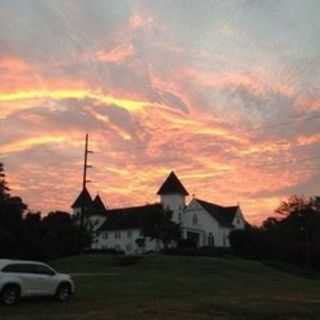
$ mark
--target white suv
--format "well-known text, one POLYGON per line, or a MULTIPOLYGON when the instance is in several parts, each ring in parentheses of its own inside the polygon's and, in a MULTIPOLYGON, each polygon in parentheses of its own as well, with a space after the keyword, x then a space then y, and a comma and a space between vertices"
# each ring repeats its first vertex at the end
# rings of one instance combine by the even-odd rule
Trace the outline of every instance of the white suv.
POLYGON ((43 263, 31 261, 5 260, 0 260, 0 300, 4 303, 9 305, 18 302, 21 297, 38 296, 53 296, 57 299, 62 302, 69 300, 75 289, 73 281, 69 275, 57 273, 56 271, 49 266, 43 263))

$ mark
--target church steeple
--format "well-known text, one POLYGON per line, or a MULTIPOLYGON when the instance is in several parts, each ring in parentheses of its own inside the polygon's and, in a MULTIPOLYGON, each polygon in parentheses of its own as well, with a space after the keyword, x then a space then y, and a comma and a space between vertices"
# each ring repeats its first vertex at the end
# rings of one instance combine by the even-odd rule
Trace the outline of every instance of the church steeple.
POLYGON ((106 207, 103 202, 99 194, 98 193, 93 201, 93 206, 94 210, 102 213, 105 213, 107 209, 106 208, 106 207))
POLYGON ((92 206, 92 200, 91 196, 86 187, 84 187, 84 188, 79 195, 72 205, 71 208, 74 209, 78 209, 82 207, 88 208, 92 206))
POLYGON ((156 194, 160 195, 160 201, 164 209, 172 211, 173 215, 172 220, 177 223, 182 223, 182 217, 184 209, 186 205, 186 198, 189 194, 174 172, 172 171, 166 179, 156 194))
POLYGON ((174 172, 175 171, 171 171, 171 172, 167 178, 162 185, 157 193, 159 195, 164 195, 177 194, 185 196, 189 195, 188 191, 187 191, 174 172))

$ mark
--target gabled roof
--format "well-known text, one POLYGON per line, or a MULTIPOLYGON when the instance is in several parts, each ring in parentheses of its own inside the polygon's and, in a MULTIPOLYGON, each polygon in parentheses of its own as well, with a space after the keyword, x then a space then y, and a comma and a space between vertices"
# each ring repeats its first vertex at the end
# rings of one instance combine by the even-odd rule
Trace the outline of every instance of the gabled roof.
POLYGON ((162 205, 158 203, 148 205, 116 209, 109 209, 107 218, 98 231, 113 230, 140 229, 144 225, 147 216, 160 212, 162 212, 162 205))
POLYGON ((88 208, 92 206, 92 199, 87 189, 85 188, 84 188, 79 195, 75 201, 72 205, 71 207, 72 209, 77 208, 81 208, 82 206, 88 208))
POLYGON ((105 212, 106 210, 106 208, 100 196, 99 195, 98 193, 93 201, 93 209, 97 211, 105 212))
POLYGON ((224 207, 217 205, 213 203, 208 202, 198 199, 194 199, 216 220, 217 222, 223 226, 228 227, 233 227, 232 223, 234 219, 236 213, 239 207, 239 206, 224 207))
POLYGON ((181 194, 186 196, 189 195, 189 194, 183 185, 173 171, 172 171, 162 185, 157 193, 159 195, 177 194, 181 194))

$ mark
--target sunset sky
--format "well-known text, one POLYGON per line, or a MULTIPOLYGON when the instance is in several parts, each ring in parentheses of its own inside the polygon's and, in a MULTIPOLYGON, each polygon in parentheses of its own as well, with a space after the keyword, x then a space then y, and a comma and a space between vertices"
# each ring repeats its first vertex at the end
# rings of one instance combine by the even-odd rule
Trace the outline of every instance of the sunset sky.
POLYGON ((113 0, 0 0, 0 162, 4 163, 12 193, 22 196, 31 209, 46 211, 56 209, 68 210, 81 188, 81 175, 85 133, 90 134, 90 146, 95 152, 90 158, 90 193, 99 192, 109 207, 125 206, 158 201, 155 192, 171 170, 175 171, 189 192, 199 198, 224 205, 240 204, 249 222, 259 223, 276 208, 281 200, 292 194, 320 195, 320 18, 320 0, 236 0, 232 1, 204 0, 113 0))

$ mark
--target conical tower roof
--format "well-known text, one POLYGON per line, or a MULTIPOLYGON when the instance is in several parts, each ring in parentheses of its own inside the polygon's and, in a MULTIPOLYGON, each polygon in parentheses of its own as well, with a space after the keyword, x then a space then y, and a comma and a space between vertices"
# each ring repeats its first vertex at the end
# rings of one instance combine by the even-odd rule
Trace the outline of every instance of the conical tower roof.
POLYGON ((159 195, 178 194, 185 195, 185 196, 189 195, 189 194, 174 172, 172 171, 162 185, 157 193, 159 195))
POLYGON ((98 193, 93 202, 93 208, 98 211, 105 212, 106 210, 106 208, 100 196, 99 195, 98 193))
POLYGON ((71 207, 72 209, 77 208, 85 207, 88 208, 92 206, 92 199, 90 195, 90 194, 86 188, 84 188, 79 195, 75 201, 72 205, 71 207))

